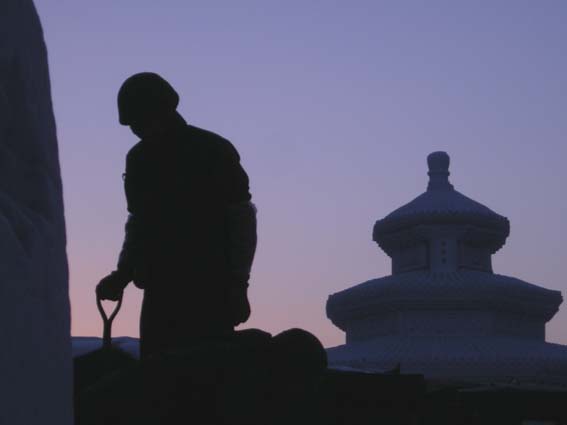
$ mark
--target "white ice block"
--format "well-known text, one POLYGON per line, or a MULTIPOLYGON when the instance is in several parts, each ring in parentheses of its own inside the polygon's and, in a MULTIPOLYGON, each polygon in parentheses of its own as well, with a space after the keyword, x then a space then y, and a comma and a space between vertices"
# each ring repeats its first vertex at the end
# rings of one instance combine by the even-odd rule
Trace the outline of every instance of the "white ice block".
POLYGON ((40 23, 33 2, 29 0, 0 0, 0 7, 0 401, 0 425, 43 425, 47 424, 70 425, 72 421, 72 372, 70 334, 70 313, 68 293, 68 274, 62 192, 55 124, 52 107, 46 48, 40 23))

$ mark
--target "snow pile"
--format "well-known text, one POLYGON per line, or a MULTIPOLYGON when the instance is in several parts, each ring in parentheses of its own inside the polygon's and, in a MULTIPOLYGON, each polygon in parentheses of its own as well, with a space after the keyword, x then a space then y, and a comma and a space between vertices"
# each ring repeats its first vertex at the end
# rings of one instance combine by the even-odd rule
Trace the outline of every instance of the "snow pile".
POLYGON ((72 423, 72 368, 70 342, 70 318, 62 193, 54 117, 52 109, 46 49, 38 16, 31 0, 1 0, 0 5, 0 236, 0 310, 2 350, 0 350, 0 398, 2 405, 0 412, 0 424, 20 425, 51 424, 66 425, 72 423))
MULTIPOLYGON (((72 351, 73 357, 77 357, 99 349, 102 347, 102 338, 94 337, 72 337, 72 351)), ((139 340, 131 337, 118 337, 112 339, 112 345, 131 355, 135 358, 139 358, 139 340)))

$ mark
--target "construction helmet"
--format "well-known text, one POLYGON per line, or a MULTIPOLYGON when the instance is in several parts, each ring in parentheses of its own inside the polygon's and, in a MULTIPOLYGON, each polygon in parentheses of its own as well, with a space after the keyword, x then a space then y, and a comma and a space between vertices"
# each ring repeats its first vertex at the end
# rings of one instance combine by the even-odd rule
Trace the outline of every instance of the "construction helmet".
POLYGON ((117 100, 118 104, 119 120, 120 124, 125 125, 129 125, 133 122, 139 121, 156 114, 161 114, 175 111, 179 102, 179 95, 168 82, 156 73, 148 72, 142 72, 131 76, 123 83, 119 91, 117 100))

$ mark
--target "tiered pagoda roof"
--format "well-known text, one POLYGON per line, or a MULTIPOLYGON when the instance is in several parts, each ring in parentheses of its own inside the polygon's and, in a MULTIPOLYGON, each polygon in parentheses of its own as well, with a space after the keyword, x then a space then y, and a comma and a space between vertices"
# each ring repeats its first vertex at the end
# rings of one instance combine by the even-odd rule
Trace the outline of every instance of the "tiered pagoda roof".
POLYGON ((449 156, 444 152, 434 152, 428 156, 429 180, 427 191, 374 224, 373 238, 392 260, 392 274, 365 282, 331 295, 327 303, 327 315, 332 322, 346 333, 347 344, 327 350, 332 365, 387 370, 401 363, 402 371, 423 373, 427 376, 459 379, 476 377, 490 380, 510 376, 539 379, 547 368, 552 367, 556 375, 554 381, 567 382, 567 346, 545 343, 545 324, 556 314, 562 301, 562 293, 492 272, 492 257, 504 244, 510 233, 510 224, 507 218, 458 192, 449 181, 449 156))

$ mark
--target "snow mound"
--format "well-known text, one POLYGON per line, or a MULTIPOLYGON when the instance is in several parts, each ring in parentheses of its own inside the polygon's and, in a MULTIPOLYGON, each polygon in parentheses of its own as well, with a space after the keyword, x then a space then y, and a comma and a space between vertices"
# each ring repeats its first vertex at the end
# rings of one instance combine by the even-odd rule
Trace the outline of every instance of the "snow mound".
MULTIPOLYGON (((96 337, 72 337, 72 354, 74 358, 102 348, 102 338, 96 337)), ((139 358, 139 339, 130 337, 118 337, 112 339, 112 345, 117 348, 118 348, 131 355, 135 358, 139 358)))

